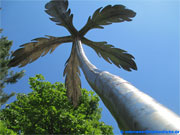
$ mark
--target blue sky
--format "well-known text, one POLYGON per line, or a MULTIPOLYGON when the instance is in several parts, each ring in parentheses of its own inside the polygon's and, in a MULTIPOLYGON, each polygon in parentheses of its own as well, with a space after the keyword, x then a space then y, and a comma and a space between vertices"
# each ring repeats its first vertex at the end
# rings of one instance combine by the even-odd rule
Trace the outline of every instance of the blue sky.
MULTIPOLYGON (((90 48, 83 46, 86 54, 90 61, 98 68, 119 76, 127 80, 139 89, 153 97, 156 100, 176 113, 180 115, 179 70, 179 61, 180 13, 179 11, 180 7, 179 0, 100 0, 84 1, 82 0, 72 0, 68 3, 74 16, 74 25, 78 30, 84 26, 89 16, 92 15, 97 8, 105 6, 109 4, 113 5, 117 4, 121 4, 134 11, 138 14, 134 17, 132 22, 115 23, 111 25, 105 26, 105 29, 94 29, 87 33, 86 37, 94 41, 106 41, 114 46, 125 50, 134 56, 138 67, 138 71, 128 72, 118 68, 114 65, 108 63, 103 59, 98 57, 96 53, 90 48)), ((44 6, 48 1, 44 0, 38 1, 31 0, 27 1, 19 0, 2 0, 1 5, 2 9, 1 14, 1 20, 0 27, 4 29, 2 34, 8 37, 8 39, 13 41, 13 45, 12 50, 18 49, 19 45, 29 42, 33 39, 39 37, 44 37, 44 35, 61 36, 69 35, 66 29, 57 25, 49 19, 49 16, 44 11, 44 6)), ((13 68, 14 71, 26 70, 26 75, 17 83, 6 87, 7 92, 15 91, 16 92, 27 93, 31 92, 28 83, 28 78, 36 75, 37 74, 41 74, 45 76, 46 80, 53 83, 59 81, 64 83, 63 72, 65 63, 70 54, 71 46, 70 42, 65 44, 61 45, 51 54, 40 58, 36 61, 22 68, 13 68)), ((114 119, 101 101, 99 106, 103 109, 102 114, 102 121, 114 127, 114 133, 119 134, 120 133, 117 125, 114 119)), ((92 88, 88 84, 82 72, 81 73, 81 77, 82 87, 91 90, 92 88)), ((8 103, 12 102, 16 98, 12 98, 8 103)))

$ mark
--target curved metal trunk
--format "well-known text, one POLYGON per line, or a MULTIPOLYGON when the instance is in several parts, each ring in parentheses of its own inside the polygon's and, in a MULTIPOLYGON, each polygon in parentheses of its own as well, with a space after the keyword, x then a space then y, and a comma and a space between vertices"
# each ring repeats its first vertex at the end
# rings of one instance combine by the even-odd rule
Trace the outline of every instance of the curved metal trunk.
POLYGON ((85 54, 82 47, 81 41, 77 38, 75 42, 78 58, 80 62, 80 66, 87 80, 90 85, 100 97, 105 105, 114 117, 116 120, 121 130, 141 131, 150 130, 159 130, 157 131, 166 130, 171 130, 175 131, 176 130, 180 131, 180 117, 154 100, 153 98, 142 92, 125 80, 121 78, 106 71, 102 71, 98 69, 92 64, 90 63, 85 54))

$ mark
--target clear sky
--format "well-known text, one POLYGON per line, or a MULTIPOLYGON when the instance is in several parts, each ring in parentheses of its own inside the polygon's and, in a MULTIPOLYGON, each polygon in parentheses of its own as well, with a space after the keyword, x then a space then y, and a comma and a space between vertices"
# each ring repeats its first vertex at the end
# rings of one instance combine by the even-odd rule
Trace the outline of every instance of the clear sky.
MULTIPOLYGON (((121 4, 134 11, 138 14, 134 17, 132 22, 128 22, 118 23, 106 26, 105 29, 93 29, 85 36, 94 41, 106 41, 114 46, 125 50, 134 56, 138 67, 138 71, 128 72, 118 68, 114 65, 108 63, 97 55, 91 48, 84 46, 85 53, 91 62, 101 70, 105 70, 111 73, 119 76, 127 80, 139 89, 153 97, 156 100, 176 113, 180 115, 179 70, 179 61, 180 15, 180 4, 179 0, 100 0, 93 0, 89 1, 81 0, 72 0, 68 2, 74 17, 74 25, 79 30, 86 22, 89 16, 92 15, 97 8, 105 6, 109 4, 113 5, 117 4, 121 4)), ((49 19, 49 16, 44 11, 44 6, 49 0, 41 0, 37 1, 33 0, 1 0, 1 5, 2 9, 1 14, 1 28, 3 28, 3 35, 8 37, 8 39, 13 41, 13 45, 12 50, 18 49, 20 45, 29 42, 33 39, 39 37, 44 37, 44 35, 60 36, 69 35, 66 29, 57 25, 49 19)), ((65 63, 70 54, 71 44, 67 43, 62 45, 61 45, 51 54, 40 58, 36 61, 22 68, 13 68, 14 71, 26 70, 26 75, 17 83, 13 85, 9 85, 6 89, 7 92, 15 91, 16 92, 27 93, 31 92, 28 83, 28 78, 36 75, 37 74, 41 74, 45 76, 46 80, 53 83, 59 81, 64 83, 63 72, 65 63)), ((114 119, 101 101, 100 106, 102 109, 102 121, 114 127, 114 133, 119 135, 119 129, 114 119)), ((82 87, 91 90, 92 88, 88 84, 82 72, 81 73, 81 77, 82 87)), ((16 98, 12 98, 8 103, 12 102, 16 98)))

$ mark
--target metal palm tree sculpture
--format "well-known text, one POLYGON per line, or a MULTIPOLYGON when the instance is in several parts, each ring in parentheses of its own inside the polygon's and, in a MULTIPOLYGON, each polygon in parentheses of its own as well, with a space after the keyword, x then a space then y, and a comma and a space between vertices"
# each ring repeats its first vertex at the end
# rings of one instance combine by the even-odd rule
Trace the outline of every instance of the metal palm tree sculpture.
POLYGON ((13 59, 10 61, 9 66, 13 67, 17 66, 22 67, 29 63, 33 62, 41 56, 45 56, 48 52, 52 53, 59 45, 63 43, 72 42, 72 48, 70 56, 66 62, 66 66, 63 75, 66 76, 65 85, 67 89, 67 93, 68 97, 72 100, 74 106, 77 106, 80 95, 81 97, 81 92, 80 88, 81 86, 81 82, 79 77, 80 73, 79 68, 79 62, 75 45, 77 39, 81 41, 84 44, 90 47, 95 50, 98 55, 104 58, 107 62, 115 64, 117 67, 122 68, 128 71, 131 71, 131 69, 138 70, 134 61, 134 57, 123 50, 115 47, 112 45, 106 43, 108 42, 94 42, 84 37, 87 32, 92 29, 97 28, 104 29, 103 25, 108 25, 114 23, 126 21, 129 21, 137 14, 131 10, 127 9, 122 5, 115 5, 113 6, 109 5, 103 8, 100 8, 95 11, 93 15, 89 17, 87 22, 85 26, 78 32, 73 25, 73 15, 68 7, 68 0, 53 0, 45 5, 46 11, 52 18, 49 18, 53 21, 58 25, 63 26, 70 32, 70 36, 61 37, 57 37, 49 36, 33 39, 33 41, 29 43, 21 45, 21 47, 13 53, 13 59))

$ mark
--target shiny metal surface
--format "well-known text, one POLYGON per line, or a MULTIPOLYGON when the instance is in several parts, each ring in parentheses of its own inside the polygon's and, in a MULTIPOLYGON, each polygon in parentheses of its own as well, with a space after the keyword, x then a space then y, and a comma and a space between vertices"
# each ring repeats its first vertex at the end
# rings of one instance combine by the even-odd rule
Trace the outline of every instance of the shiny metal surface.
POLYGON ((125 80, 121 78, 106 71, 102 71, 98 69, 93 65, 90 62, 87 58, 82 47, 81 41, 77 38, 75 42, 78 56, 80 63, 81 68, 87 80, 90 85, 95 91, 97 93, 116 120, 121 130, 131 130, 135 131, 154 130, 162 131, 163 130, 171 130, 175 131, 176 130, 180 131, 180 117, 173 112, 162 105, 146 94, 142 92, 125 80))

